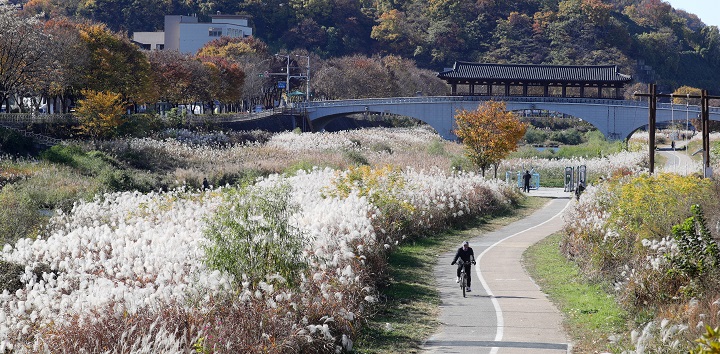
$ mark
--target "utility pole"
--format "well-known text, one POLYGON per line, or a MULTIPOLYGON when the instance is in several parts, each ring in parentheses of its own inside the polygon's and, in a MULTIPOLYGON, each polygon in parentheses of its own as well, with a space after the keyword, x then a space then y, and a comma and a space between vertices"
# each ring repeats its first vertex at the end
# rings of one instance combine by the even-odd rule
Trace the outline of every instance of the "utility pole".
POLYGON ((285 77, 286 75, 285 85, 286 99, 286 103, 288 102, 290 95, 289 96, 290 90, 290 55, 287 55, 275 54, 276 57, 282 57, 286 58, 286 70, 285 77))
MULTIPOLYGON (((710 114, 709 103, 709 99, 720 99, 720 96, 712 96, 708 95, 708 91, 703 89, 700 96, 687 94, 687 99, 692 98, 699 98, 701 101, 701 116, 702 144, 703 148, 699 152, 703 152, 703 176, 707 178, 711 177, 712 173, 710 166, 710 150, 709 127, 709 112, 710 114)), ((638 97, 649 97, 649 122, 648 126, 649 134, 649 151, 650 173, 654 173, 655 131, 655 127, 657 103, 657 98, 662 97, 674 98, 672 94, 657 94, 656 84, 649 84, 649 93, 635 93, 634 95, 638 97)))
POLYGON ((297 57, 303 57, 307 59, 306 70, 306 74, 305 78, 306 82, 306 93, 305 91, 306 97, 306 102, 309 102, 309 93, 310 73, 310 56, 298 55, 294 55, 297 57))

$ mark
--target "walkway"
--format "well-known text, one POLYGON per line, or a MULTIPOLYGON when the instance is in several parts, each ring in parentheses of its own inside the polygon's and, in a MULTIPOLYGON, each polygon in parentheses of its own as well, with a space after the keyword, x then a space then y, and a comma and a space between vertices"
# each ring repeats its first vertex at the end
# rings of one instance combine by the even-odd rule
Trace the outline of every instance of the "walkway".
POLYGON ((526 354, 530 353, 551 354, 570 353, 570 346, 562 325, 562 316, 527 274, 522 266, 521 257, 526 248, 551 234, 560 230, 563 224, 562 213, 570 202, 570 194, 559 188, 542 188, 529 194, 549 198, 545 206, 530 216, 495 231, 475 237, 469 241, 479 261, 472 278, 473 291, 464 299, 455 281, 455 266, 449 265, 456 250, 452 250, 440 256, 435 267, 435 273, 440 293, 441 302, 439 319, 442 324, 437 333, 423 345, 424 353, 474 353, 526 354))
POLYGON ((660 168, 665 172, 673 172, 682 175, 687 175, 695 173, 702 174, 702 162, 693 160, 690 156, 695 151, 688 151, 687 148, 688 141, 677 141, 675 147, 677 149, 672 149, 670 145, 666 145, 658 146, 658 153, 666 158, 666 164, 660 168))

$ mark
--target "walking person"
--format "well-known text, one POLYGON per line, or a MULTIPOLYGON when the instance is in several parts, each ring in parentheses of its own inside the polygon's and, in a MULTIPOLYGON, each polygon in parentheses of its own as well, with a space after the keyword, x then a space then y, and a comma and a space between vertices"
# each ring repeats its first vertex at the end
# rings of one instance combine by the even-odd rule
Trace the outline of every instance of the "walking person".
POLYGON ((523 174, 523 192, 525 192, 529 193, 530 187, 530 181, 532 176, 529 170, 526 170, 525 174, 523 174))
MULTIPOLYGON (((451 265, 456 265, 458 258, 462 259, 463 263, 462 267, 464 267, 467 275, 467 286, 466 291, 469 292, 471 291, 471 264, 476 264, 473 249, 469 245, 469 241, 464 241, 461 248, 460 246, 457 251, 451 265)), ((456 275, 456 283, 460 282, 461 265, 458 265, 456 275)))

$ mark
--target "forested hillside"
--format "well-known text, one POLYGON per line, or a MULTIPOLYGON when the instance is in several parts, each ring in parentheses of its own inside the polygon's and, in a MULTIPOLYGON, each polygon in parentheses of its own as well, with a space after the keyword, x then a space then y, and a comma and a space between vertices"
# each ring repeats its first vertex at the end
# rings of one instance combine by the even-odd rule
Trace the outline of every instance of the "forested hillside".
POLYGON ((617 64, 641 82, 657 80, 661 87, 671 90, 683 85, 706 88, 716 92, 720 89, 720 34, 716 26, 705 26, 696 15, 677 10, 661 0, 524 0, 517 1, 483 0, 198 0, 30 0, 24 6, 25 12, 36 13, 44 12, 48 17, 65 16, 90 19, 106 23, 112 30, 141 31, 162 30, 164 14, 195 14, 204 20, 217 13, 250 15, 255 34, 273 50, 305 49, 325 58, 356 54, 394 54, 415 60, 419 66, 439 71, 459 60, 490 62, 565 64, 617 64))

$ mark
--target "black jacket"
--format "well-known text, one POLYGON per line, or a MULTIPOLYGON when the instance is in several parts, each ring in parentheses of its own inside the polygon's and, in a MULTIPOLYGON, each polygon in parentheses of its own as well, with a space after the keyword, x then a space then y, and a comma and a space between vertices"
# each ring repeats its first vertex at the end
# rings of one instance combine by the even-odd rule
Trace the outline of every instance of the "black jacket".
POLYGON ((457 252, 452 262, 452 264, 456 262, 458 258, 462 259, 465 262, 474 261, 474 253, 472 248, 470 247, 466 250, 462 247, 460 247, 457 251, 457 252))

